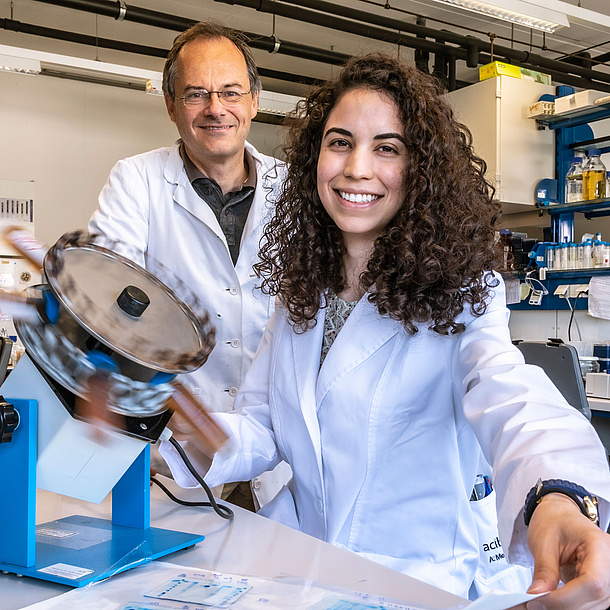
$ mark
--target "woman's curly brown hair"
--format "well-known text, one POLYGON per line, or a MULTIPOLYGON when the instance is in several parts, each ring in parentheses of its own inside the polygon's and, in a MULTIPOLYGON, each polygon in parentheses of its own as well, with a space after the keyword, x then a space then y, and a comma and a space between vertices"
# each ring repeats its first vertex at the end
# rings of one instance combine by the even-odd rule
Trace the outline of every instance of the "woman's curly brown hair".
POLYGON ((474 154, 471 135, 467 128, 457 122, 435 79, 384 54, 374 53, 350 60, 337 78, 324 84, 300 102, 297 112, 290 122, 289 142, 285 149, 289 165, 287 177, 272 221, 266 226, 259 264, 254 265, 264 291, 278 297, 287 309, 290 321, 300 332, 314 325, 316 313, 324 304, 324 294, 329 288, 338 294, 346 287, 340 266, 345 249, 340 231, 322 206, 316 184, 317 166, 325 125, 339 98, 349 90, 363 88, 384 93, 394 100, 401 115, 408 154, 408 162, 404 178, 407 193, 403 206, 376 240, 366 270, 361 276, 361 285, 369 291, 368 298, 381 313, 401 322, 408 333, 416 334, 418 325, 426 323, 440 334, 460 332, 464 327, 455 320, 467 303, 475 316, 485 312, 490 288, 498 284, 489 270, 498 268, 499 260, 494 233, 500 207, 492 201, 493 189, 484 177, 486 163, 474 154))

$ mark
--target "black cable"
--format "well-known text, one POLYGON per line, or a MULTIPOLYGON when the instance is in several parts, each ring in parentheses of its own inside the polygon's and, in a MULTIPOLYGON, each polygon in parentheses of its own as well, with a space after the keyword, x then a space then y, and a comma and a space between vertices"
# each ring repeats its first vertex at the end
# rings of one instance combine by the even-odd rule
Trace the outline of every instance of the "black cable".
POLYGON ((584 294, 587 294, 587 291, 579 291, 576 297, 573 308, 571 308, 571 313, 569 321, 567 335, 568 333, 568 341, 571 341, 571 326, 574 319, 576 309, 576 305, 580 296, 584 294))
POLYGON ((234 518, 234 513, 229 507, 217 503, 209 487, 193 466, 179 443, 171 436, 169 440, 181 457, 189 471, 201 486, 204 490, 210 502, 202 501, 196 502, 183 500, 176 497, 158 480, 154 477, 151 477, 151 482, 155 484, 166 493, 171 500, 183 506, 200 507, 211 507, 219 517, 230 520, 234 518))
MULTIPOLYGON (((574 318, 575 312, 575 304, 574 307, 570 307, 571 312, 570 316, 569 321, 567 332, 568 341, 570 342, 571 340, 571 326, 574 318)), ((566 296, 566 300, 569 306, 569 297, 566 296)))

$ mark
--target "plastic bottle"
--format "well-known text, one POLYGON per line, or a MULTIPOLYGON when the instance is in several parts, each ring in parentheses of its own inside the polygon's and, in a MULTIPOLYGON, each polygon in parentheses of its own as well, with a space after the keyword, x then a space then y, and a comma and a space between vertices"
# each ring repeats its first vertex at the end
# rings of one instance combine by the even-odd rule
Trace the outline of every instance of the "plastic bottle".
POLYGON ((581 269, 585 268, 584 249, 584 243, 576 243, 576 262, 575 269, 581 269))
POLYGON ((602 162, 600 156, 602 152, 598 149, 591 149, 589 152, 589 157, 583 169, 583 198, 586 200, 593 200, 606 197, 606 167, 602 162))
POLYGON ((598 268, 603 266, 604 254, 604 243, 601 239, 601 234, 597 232, 594 241, 593 239, 592 250, 592 256, 594 263, 593 267, 598 268))
POLYGON ((583 200, 583 158, 579 156, 572 157, 571 165, 565 177, 565 203, 571 203, 583 200))
POLYGON ((554 245, 550 245, 546 250, 546 262, 548 270, 554 270, 555 268, 555 260, 556 246, 554 245))
POLYGON ((568 269, 568 246, 567 242, 560 244, 560 254, 559 259, 560 263, 559 268, 560 270, 564 270, 568 269))
POLYGON ((568 269, 575 269, 576 267, 577 255, 576 244, 573 242, 568 242, 568 269))
POLYGON ((586 240, 583 245, 583 268, 592 268, 592 240, 586 240))

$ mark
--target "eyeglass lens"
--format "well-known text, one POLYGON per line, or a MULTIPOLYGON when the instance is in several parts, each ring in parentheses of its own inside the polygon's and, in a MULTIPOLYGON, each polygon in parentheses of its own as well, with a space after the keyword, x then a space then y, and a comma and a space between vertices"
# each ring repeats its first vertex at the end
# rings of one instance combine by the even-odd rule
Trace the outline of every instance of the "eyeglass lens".
POLYGON ((233 105, 239 103, 243 97, 249 94, 251 92, 239 92, 231 90, 223 91, 213 91, 200 90, 196 91, 193 91, 181 98, 187 106, 203 106, 210 103, 212 94, 216 94, 222 105, 233 105))

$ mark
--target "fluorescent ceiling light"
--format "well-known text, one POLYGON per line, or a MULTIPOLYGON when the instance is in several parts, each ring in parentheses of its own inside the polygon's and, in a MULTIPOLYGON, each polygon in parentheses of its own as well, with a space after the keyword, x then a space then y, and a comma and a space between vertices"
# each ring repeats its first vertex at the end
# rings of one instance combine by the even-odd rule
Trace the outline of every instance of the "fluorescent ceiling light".
MULTIPOLYGON (((551 33, 563 27, 569 27, 568 19, 565 12, 545 7, 523 0, 436 0, 434 1, 453 6, 527 27, 551 33)), ((564 4, 562 1, 554 4, 564 4)))
POLYGON ((23 72, 22 66, 29 66, 32 73, 100 83, 137 89, 145 91, 148 80, 160 81, 161 75, 157 72, 131 67, 62 55, 3 45, 0 45, 0 65, 6 65, 10 72, 23 72))
POLYGON ((31 75, 39 74, 41 70, 40 62, 34 59, 13 56, 6 54, 0 52, 0 70, 3 71, 31 75))
POLYGON ((530 3, 535 4, 540 7, 565 13, 570 24, 586 26, 601 31, 606 31, 610 29, 610 15, 604 14, 591 10, 560 0, 526 0, 530 3))
MULTIPOLYGON (((162 96, 162 73, 138 68, 21 48, 0 45, 0 69, 14 72, 58 77, 136 89, 150 94, 162 96)), ((299 97, 273 92, 261 91, 259 98, 259 112, 258 119, 263 122, 278 122, 295 108, 299 97)))

